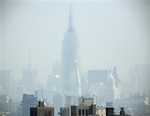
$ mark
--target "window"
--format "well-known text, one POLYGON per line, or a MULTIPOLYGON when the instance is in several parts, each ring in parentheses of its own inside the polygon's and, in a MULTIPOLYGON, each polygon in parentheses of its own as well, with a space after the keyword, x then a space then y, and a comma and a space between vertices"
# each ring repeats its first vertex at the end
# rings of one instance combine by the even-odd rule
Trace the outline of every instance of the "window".
POLYGON ((88 109, 86 109, 86 116, 88 116, 88 109))
POLYGON ((79 109, 79 115, 81 115, 81 109, 79 109))
POLYGON ((82 115, 84 115, 84 109, 82 109, 82 115))
POLYGON ((48 116, 51 116, 51 111, 49 111, 48 114, 48 116))
POLYGON ((89 114, 91 114, 91 111, 89 107, 89 114))

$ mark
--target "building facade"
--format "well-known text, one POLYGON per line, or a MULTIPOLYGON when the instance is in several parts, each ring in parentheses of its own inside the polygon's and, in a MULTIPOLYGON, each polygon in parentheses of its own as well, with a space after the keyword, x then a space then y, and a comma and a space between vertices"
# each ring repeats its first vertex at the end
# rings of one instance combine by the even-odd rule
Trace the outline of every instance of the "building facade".
POLYGON ((31 107, 30 110, 30 116, 54 116, 54 108, 52 107, 46 107, 44 103, 44 101, 39 101, 38 103, 38 107, 31 107))
POLYGON ((81 97, 79 100, 79 105, 73 105, 68 108, 69 107, 63 108, 60 109, 60 114, 59 112, 60 116, 98 116, 96 113, 96 104, 95 106, 93 98, 85 98, 81 97))

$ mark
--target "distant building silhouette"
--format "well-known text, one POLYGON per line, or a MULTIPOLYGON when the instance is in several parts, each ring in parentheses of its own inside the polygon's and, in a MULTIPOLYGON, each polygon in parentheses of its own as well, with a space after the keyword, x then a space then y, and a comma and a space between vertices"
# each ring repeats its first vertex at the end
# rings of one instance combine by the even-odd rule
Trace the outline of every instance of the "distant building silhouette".
POLYGON ((115 83, 116 87, 119 87, 120 82, 121 84, 121 79, 120 81, 117 70, 117 67, 114 66, 112 70, 112 74, 115 80, 115 83))
POLYGON ((32 94, 34 94, 34 91, 36 86, 36 82, 37 78, 36 80, 37 75, 37 71, 36 70, 32 70, 31 66, 30 55, 29 53, 29 61, 28 68, 22 71, 22 73, 23 79, 22 77, 23 84, 25 87, 25 93, 32 94))
MULTIPOLYGON (((5 94, 11 97, 12 98, 14 98, 15 94, 15 92, 14 92, 16 85, 15 87, 14 82, 11 76, 11 71, 9 70, 0 70, 0 85, 2 89, 3 94, 5 94)), ((1 92, 0 94, 2 94, 1 92)))
POLYGON ((60 92, 62 89, 62 83, 61 68, 61 63, 57 61, 57 62, 54 63, 52 67, 52 71, 48 78, 47 83, 47 89, 52 90, 53 89, 55 91, 60 92), (52 86, 49 86, 50 85, 52 86))
POLYGON ((58 115, 60 108, 60 107, 64 107, 65 105, 65 100, 64 95, 60 93, 61 94, 56 94, 53 98, 53 102, 55 109, 55 116, 59 116, 58 115))
POLYGON ((131 114, 131 116, 149 116, 150 114, 150 109, 149 111, 150 107, 149 97, 148 96, 135 94, 136 95, 132 95, 128 97, 123 98, 119 100, 117 100, 114 102, 114 106, 116 107, 125 106, 123 107, 127 110, 125 111, 131 114))
POLYGON ((63 91, 67 93, 67 94, 76 95, 81 95, 81 89, 80 74, 78 68, 77 50, 77 39, 75 30, 73 29, 72 18, 71 5, 70 8, 70 12, 69 21, 69 25, 68 29, 65 34, 64 37, 62 44, 62 55, 61 59, 62 65, 62 71, 63 87, 63 91))
POLYGON ((116 81, 112 74, 112 73, 111 69, 110 71, 106 70, 89 70, 88 73, 88 91, 91 97, 91 95, 94 95, 96 98, 96 103, 99 104, 104 104, 106 102, 112 102, 116 99, 119 99, 120 97, 120 93, 119 88, 116 87, 116 81))
POLYGON ((30 107, 36 107, 37 105, 37 97, 34 97, 34 95, 23 94, 23 97, 20 105, 18 109, 18 116, 30 116, 30 107))
POLYGON ((16 94, 17 92, 17 100, 20 101, 22 100, 22 97, 24 92, 24 88, 21 86, 17 86, 16 90, 17 88, 16 94))
POLYGON ((88 70, 88 85, 89 87, 93 85, 91 84, 100 83, 105 84, 106 82, 106 81, 108 74, 108 70, 88 70))
POLYGON ((108 71, 108 76, 106 82, 105 93, 104 97, 105 95, 104 100, 105 98, 105 102, 113 102, 115 98, 115 88, 116 88, 115 84, 115 80, 112 75, 111 70, 109 73, 108 71))
POLYGON ((17 114, 18 109, 17 111, 18 108, 18 103, 17 102, 13 102, 12 99, 8 98, 10 97, 6 95, 0 95, 0 116, 16 116, 17 114))
POLYGON ((132 91, 129 91, 133 94, 137 94, 136 93, 143 95, 145 94, 150 96, 150 89, 149 85, 150 79, 150 66, 149 64, 145 65, 143 64, 141 65, 135 65, 134 67, 130 68, 129 73, 130 86, 132 87, 132 91))
POLYGON ((73 105, 73 96, 65 96, 65 107, 71 107, 69 106, 73 105))

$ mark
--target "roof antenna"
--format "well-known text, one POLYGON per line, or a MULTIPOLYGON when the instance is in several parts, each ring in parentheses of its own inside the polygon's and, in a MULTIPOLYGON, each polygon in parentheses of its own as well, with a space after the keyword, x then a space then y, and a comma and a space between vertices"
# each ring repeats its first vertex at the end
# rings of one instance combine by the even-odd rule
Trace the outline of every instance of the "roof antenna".
POLYGON ((72 29, 72 9, 71 0, 70 1, 70 8, 69 21, 69 28, 72 29))

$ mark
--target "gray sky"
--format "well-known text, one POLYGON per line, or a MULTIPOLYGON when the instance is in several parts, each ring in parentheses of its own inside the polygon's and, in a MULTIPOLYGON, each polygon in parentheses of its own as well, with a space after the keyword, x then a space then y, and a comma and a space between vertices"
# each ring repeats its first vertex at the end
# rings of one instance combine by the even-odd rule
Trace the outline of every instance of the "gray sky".
MULTIPOLYGON (((78 0, 74 0, 72 3, 73 21, 74 27, 76 31, 79 43, 79 51, 80 67, 82 72, 85 72, 89 69, 103 69, 112 68, 113 65, 117 66, 120 78, 124 79, 128 78, 128 69, 136 64, 145 64, 150 63, 150 22, 150 2, 142 0, 141 1, 135 0, 130 0, 130 2, 126 0, 84 0, 80 1, 78 0)), ((24 0, 20 0, 24 2, 18 2, 19 0, 3 0, 5 1, 2 5, 3 10, 1 18, 3 20, 2 25, 2 45, 3 49, 1 51, 2 65, 4 69, 12 70, 12 75, 15 78, 21 78, 21 70, 27 68, 28 63, 28 59, 29 49, 31 50, 31 61, 33 69, 38 69, 38 78, 43 81, 51 72, 52 66, 56 61, 60 61, 61 57, 61 46, 65 31, 67 30, 68 24, 69 6, 69 2, 64 0, 60 1, 48 0, 33 0, 33 2, 28 2, 24 0)))

